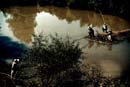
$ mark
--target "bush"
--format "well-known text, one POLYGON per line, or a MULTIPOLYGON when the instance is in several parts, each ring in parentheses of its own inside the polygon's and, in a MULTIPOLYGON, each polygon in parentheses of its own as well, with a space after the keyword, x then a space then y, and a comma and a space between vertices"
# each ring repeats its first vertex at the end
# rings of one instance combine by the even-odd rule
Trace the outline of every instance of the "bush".
MULTIPOLYGON (((21 66, 21 70, 18 72, 17 77, 18 79, 22 79, 24 81, 24 85, 26 85, 26 87, 60 87, 64 85, 70 85, 71 83, 71 87, 73 85, 76 85, 72 82, 80 80, 83 75, 83 74, 81 71, 79 66, 80 62, 81 54, 83 53, 81 49, 79 48, 79 44, 76 43, 72 41, 70 41, 68 37, 64 39, 59 37, 58 35, 54 36, 50 36, 49 38, 40 36, 40 35, 38 36, 34 35, 34 41, 29 51, 22 57, 23 59, 21 66)), ((81 84, 80 82, 79 84, 81 84)), ((75 87, 77 86, 73 86, 75 87)))

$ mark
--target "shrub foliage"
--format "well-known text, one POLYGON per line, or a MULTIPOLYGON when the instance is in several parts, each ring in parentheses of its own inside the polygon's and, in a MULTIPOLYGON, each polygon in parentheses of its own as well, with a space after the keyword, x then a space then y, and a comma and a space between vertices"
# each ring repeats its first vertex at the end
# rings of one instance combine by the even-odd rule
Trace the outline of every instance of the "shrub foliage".
POLYGON ((69 84, 73 85, 72 83, 75 79, 75 81, 80 80, 83 74, 80 69, 79 64, 80 66, 80 59, 82 52, 82 51, 79 47, 79 45, 72 41, 70 41, 68 37, 64 39, 59 37, 58 35, 52 36, 49 37, 49 38, 41 36, 41 35, 38 36, 34 35, 34 41, 31 48, 30 49, 23 57, 23 60, 21 64, 21 68, 19 72, 17 74, 17 78, 21 79, 23 80, 25 85, 30 87, 34 86, 41 87, 61 87, 61 85, 69 84))

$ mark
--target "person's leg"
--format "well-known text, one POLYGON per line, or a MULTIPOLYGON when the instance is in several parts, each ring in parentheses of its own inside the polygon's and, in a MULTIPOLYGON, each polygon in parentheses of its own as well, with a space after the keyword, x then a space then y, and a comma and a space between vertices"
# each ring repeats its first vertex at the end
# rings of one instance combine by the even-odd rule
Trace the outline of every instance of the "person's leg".
POLYGON ((11 78, 13 78, 13 75, 14 71, 12 69, 11 71, 11 78))

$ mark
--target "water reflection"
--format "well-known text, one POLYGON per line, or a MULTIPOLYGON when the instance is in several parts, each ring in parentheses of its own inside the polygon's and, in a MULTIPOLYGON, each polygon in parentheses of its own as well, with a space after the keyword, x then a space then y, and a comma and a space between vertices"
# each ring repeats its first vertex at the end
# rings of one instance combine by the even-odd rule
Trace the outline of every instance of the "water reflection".
POLYGON ((0 58, 8 58, 6 59, 11 58, 17 58, 21 56, 21 53, 25 52, 23 51, 26 50, 26 46, 24 44, 14 41, 10 40, 12 39, 6 36, 0 36, 0 58))
POLYGON ((17 58, 21 56, 23 52, 24 52, 28 49, 27 48, 23 43, 19 42, 19 40, 16 36, 15 38, 14 32, 11 30, 12 29, 8 27, 9 25, 7 22, 8 19, 11 19, 11 15, 7 14, 6 15, 1 12, 0 13, 0 20, 1 18, 0 23, 0 72, 2 72, 9 73, 10 75, 10 71, 11 65, 10 65, 13 58, 17 58))
POLYGON ((33 32, 34 27, 36 26, 36 22, 34 21, 35 19, 36 14, 37 10, 36 8, 34 9, 29 8, 27 9, 23 7, 23 8, 16 7, 12 9, 8 9, 7 13, 9 13, 13 18, 8 19, 8 21, 7 21, 9 24, 9 28, 11 28, 14 33, 14 35, 22 41, 29 43, 31 41, 31 37, 33 32))
POLYGON ((8 19, 11 18, 11 15, 7 14, 9 15, 4 15, 4 13, 2 12, 0 12, 0 20, 1 18, 0 23, 0 35, 4 36, 8 36, 14 40, 17 41, 18 40, 14 35, 12 30, 8 27, 9 25, 7 22, 8 19))
POLYGON ((94 42, 95 41, 89 40, 88 40, 88 48, 89 50, 92 46, 93 48, 94 42))
POLYGON ((109 43, 105 42, 102 42, 98 41, 100 42, 92 40, 88 40, 88 41, 87 45, 89 46, 87 46, 89 50, 90 49, 93 47, 95 46, 93 45, 96 45, 96 49, 100 48, 102 46, 106 46, 107 48, 107 50, 112 51, 112 45, 114 44, 107 42, 109 43))
MULTIPOLYGON (((4 10, 13 17, 12 19, 8 19, 9 26, 12 30, 13 31, 15 36, 19 38, 20 40, 28 43, 31 42, 31 36, 34 31, 34 27, 35 29, 35 31, 40 31, 44 29, 48 30, 49 31, 63 32, 72 33, 73 31, 73 35, 76 32, 81 33, 78 35, 82 35, 86 33, 85 32, 87 33, 87 25, 92 23, 96 30, 100 31, 99 28, 101 28, 101 27, 103 23, 102 17, 100 14, 90 11, 89 11, 71 10, 66 8, 48 7, 41 7, 38 9, 35 7, 13 7, 9 9, 4 10), (69 29, 69 32, 68 31, 69 29)), ((128 22, 123 19, 119 18, 115 16, 107 15, 103 15, 104 18, 106 23, 107 23, 112 30, 120 30, 130 28, 129 22, 128 22)))
MULTIPOLYGON (((87 53, 86 57, 88 57, 82 62, 86 64, 88 62, 93 64, 94 63, 99 64, 104 72, 104 76, 109 74, 113 76, 119 76, 121 71, 123 70, 126 65, 127 61, 130 57, 129 50, 130 52, 130 44, 125 41, 121 43, 115 44, 108 44, 100 43, 84 38, 88 33, 87 29, 88 25, 92 23, 96 32, 97 29, 100 33, 101 31, 101 27, 103 23, 103 21, 101 15, 97 13, 90 11, 71 10, 66 8, 46 7, 41 7, 38 9, 35 7, 13 7, 9 9, 6 9, 7 14, 11 15, 11 18, 8 18, 7 23, 7 25, 2 25, 2 32, 7 29, 10 29, 11 33, 12 31, 14 36, 15 37, 20 41, 28 43, 31 42, 31 37, 32 33, 34 33, 38 34, 42 32, 44 36, 45 35, 53 34, 57 33, 61 36, 63 37, 67 35, 71 37, 72 37, 73 40, 77 40, 79 42, 85 53, 87 53)), ((109 24, 109 28, 113 30, 120 30, 130 28, 130 23, 122 19, 115 16, 107 15, 103 15, 104 18, 106 23, 109 24)), ((8 34, 7 30, 4 35, 8 35, 8 34)), ((3 15, 2 18, 4 18, 3 15)))
MULTIPOLYGON (((79 11, 75 10, 72 10, 64 8, 58 9, 60 8, 52 7, 46 7, 48 8, 43 8, 44 12, 51 13, 49 14, 55 15, 59 18, 57 19, 64 20, 68 20, 66 21, 70 23, 77 20, 80 20, 80 25, 83 26, 87 24, 85 23, 89 24, 91 23, 95 26, 98 26, 99 27, 103 24, 103 20, 101 15, 92 11, 85 11, 77 10, 79 11)), ((103 15, 105 21, 113 31, 114 30, 126 29, 130 27, 129 22, 126 21, 122 19, 115 16, 107 15, 103 15)))
POLYGON ((16 41, 12 41, 12 40, 10 37, 6 36, 0 36, 0 72, 5 72, 10 74, 10 71, 12 59, 17 58, 19 58, 22 54, 24 52, 27 50, 27 47, 23 44, 16 41))
POLYGON ((121 72, 118 71, 121 71, 126 67, 129 62, 128 61, 130 57, 129 50, 130 52, 130 44, 125 41, 122 43, 117 44, 113 45, 110 45, 110 51, 108 47, 109 46, 104 45, 100 45, 98 48, 97 44, 94 44, 93 47, 92 47, 88 50, 89 49, 84 49, 85 52, 89 54, 87 54, 88 59, 86 59, 82 62, 86 63, 86 62, 99 64, 101 66, 105 73, 103 74, 106 75, 119 76, 121 72))

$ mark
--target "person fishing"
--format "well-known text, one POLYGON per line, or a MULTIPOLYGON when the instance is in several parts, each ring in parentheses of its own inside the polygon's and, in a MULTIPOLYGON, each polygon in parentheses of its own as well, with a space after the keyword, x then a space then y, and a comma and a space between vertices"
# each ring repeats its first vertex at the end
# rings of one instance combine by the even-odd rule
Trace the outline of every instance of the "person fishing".
POLYGON ((102 27, 102 31, 106 33, 108 32, 108 27, 105 21, 105 19, 100 9, 98 7, 97 9, 99 12, 101 16, 103 23, 104 23, 102 27))
POLYGON ((102 27, 102 31, 106 33, 108 33, 108 26, 104 23, 102 27))
POLYGON ((104 23, 102 27, 102 31, 106 33, 107 35, 107 40, 112 41, 112 31, 108 29, 108 27, 106 23, 105 22, 105 18, 104 18, 102 13, 100 9, 98 7, 97 9, 99 12, 101 16, 103 23, 104 23))
POLYGON ((11 78, 13 78, 16 73, 17 70, 17 66, 20 60, 18 59, 14 59, 12 63, 11 70, 11 78))
POLYGON ((88 28, 89 32, 88 32, 90 37, 93 37, 91 38, 95 37, 93 27, 92 29, 92 24, 88 26, 88 28))

